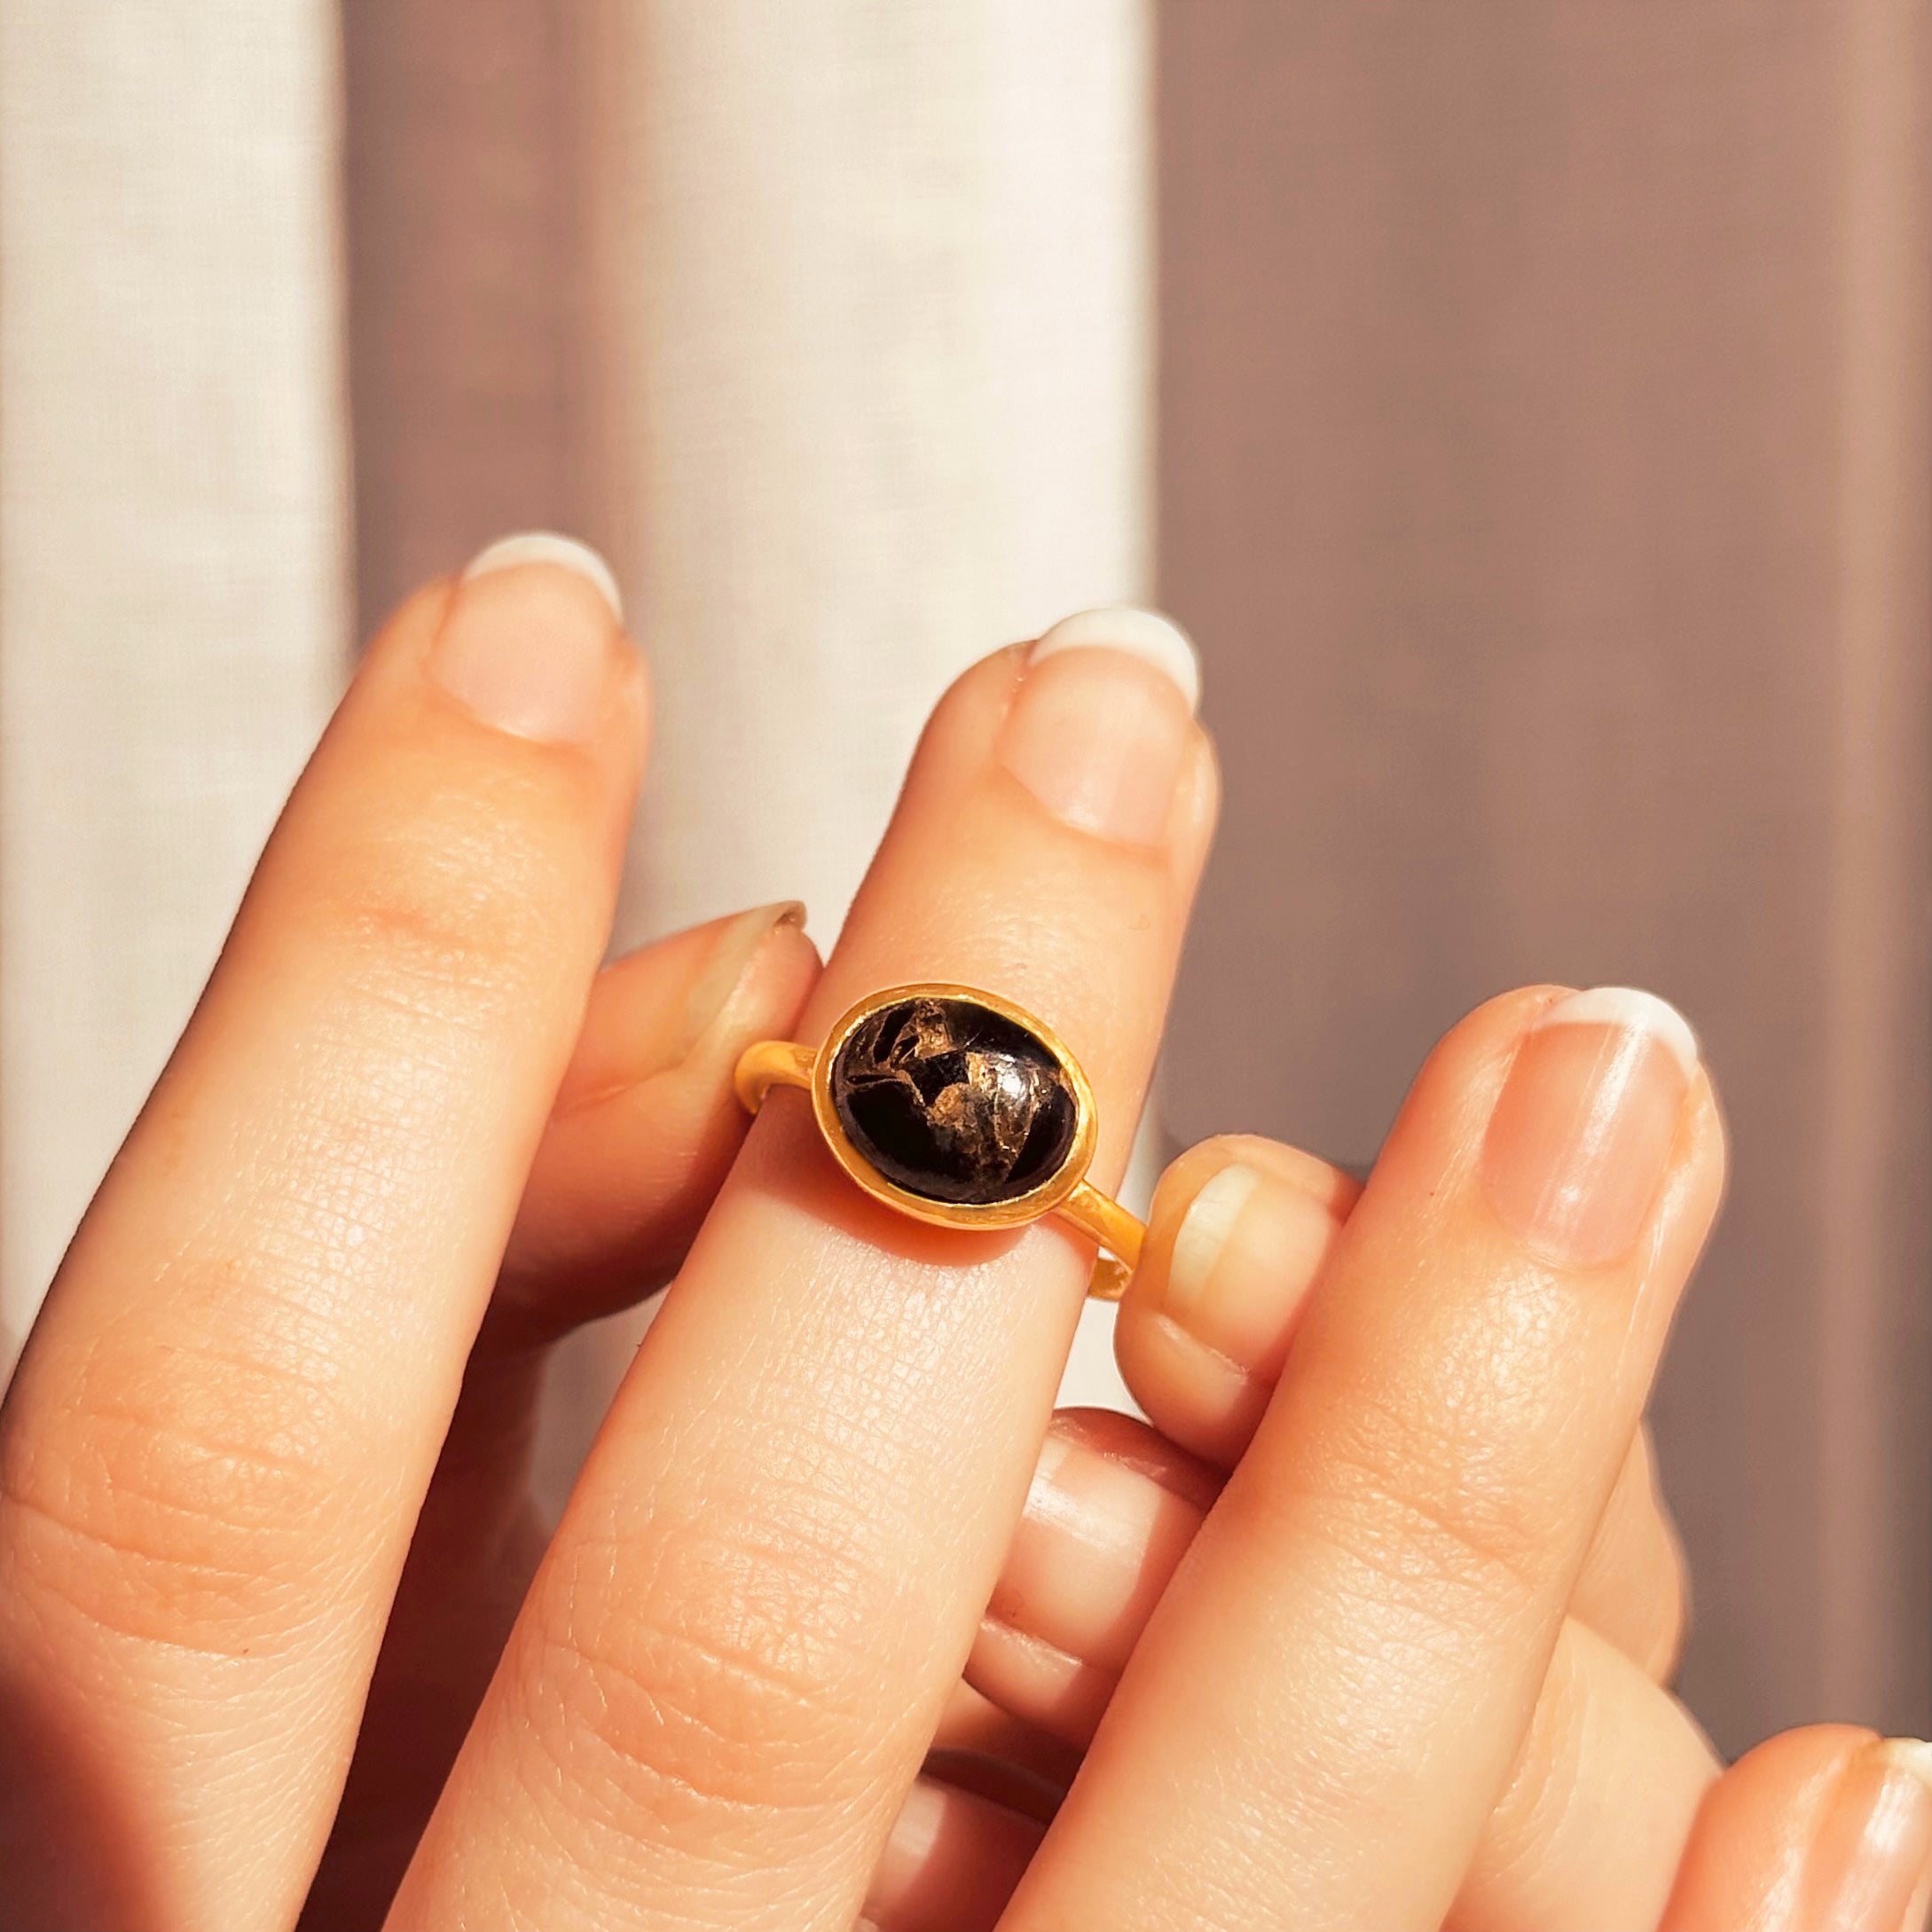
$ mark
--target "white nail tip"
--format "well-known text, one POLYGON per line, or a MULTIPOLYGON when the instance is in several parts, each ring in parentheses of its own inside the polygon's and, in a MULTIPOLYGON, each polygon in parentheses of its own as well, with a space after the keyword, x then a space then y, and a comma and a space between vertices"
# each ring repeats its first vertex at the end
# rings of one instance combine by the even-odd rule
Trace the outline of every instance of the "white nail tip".
POLYGON ((1028 656, 1031 663, 1075 648, 1104 647, 1137 657, 1168 677, 1183 694, 1190 711, 1198 707, 1202 685, 1197 650, 1184 632, 1170 619, 1153 612, 1132 607, 1110 607, 1077 613, 1051 626, 1033 646, 1028 656))
POLYGON ((1891 1738, 1884 1740, 1875 1747, 1877 1755, 1888 1763, 1905 1771, 1928 1787, 1932 1788, 1932 1743, 1909 1738, 1891 1738))
POLYGON ((1597 1024, 1647 1035, 1667 1048, 1677 1061, 1687 1081, 1696 1074, 1700 1056, 1694 1032, 1677 1009, 1656 995, 1639 989, 1604 986, 1573 994, 1551 1006, 1536 1022, 1536 1030, 1566 1024, 1597 1024))
POLYGON ((471 561, 462 574, 466 581, 497 571, 530 564, 547 564, 570 570, 592 584, 598 590, 618 621, 623 621, 623 601, 615 576, 607 562, 596 551, 577 540, 556 533, 538 531, 513 535, 490 544, 471 561))

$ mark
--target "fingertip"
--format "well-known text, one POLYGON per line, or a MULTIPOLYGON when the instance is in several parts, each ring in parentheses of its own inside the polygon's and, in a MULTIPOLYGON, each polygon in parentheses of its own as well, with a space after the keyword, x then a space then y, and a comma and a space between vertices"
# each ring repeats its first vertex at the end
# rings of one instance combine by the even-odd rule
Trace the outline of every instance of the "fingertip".
POLYGON ((1116 1328, 1116 1355, 1135 1398, 1175 1440, 1222 1465, 1238 1454, 1283 1364, 1303 1300, 1321 1270, 1359 1190, 1351 1176, 1302 1151, 1252 1135, 1229 1135, 1198 1144, 1173 1162, 1157 1187, 1147 1242, 1116 1328))
POLYGON ((1104 648, 1137 659, 1168 679, 1180 692, 1190 713, 1198 709, 1202 683, 1199 655, 1191 639, 1172 617, 1139 607, 1114 606, 1086 610, 1059 620, 1033 642, 1027 654, 1029 664, 1038 664, 1061 653, 1078 648, 1104 648))
POLYGON ((505 538, 483 551, 458 578, 425 662, 430 679, 479 722, 515 737, 557 743, 588 743, 609 730, 613 711, 641 694, 640 656, 623 634, 620 598, 609 567, 587 546, 547 532, 505 538))
POLYGON ((821 971, 818 953, 803 929, 804 907, 781 901, 694 927, 612 962, 594 982, 576 1049, 535 1158, 506 1257, 505 1274, 518 1308, 553 1333, 644 1298, 667 1278, 680 1260, 749 1125, 730 1085, 736 1057, 756 1038, 790 1037, 821 971))

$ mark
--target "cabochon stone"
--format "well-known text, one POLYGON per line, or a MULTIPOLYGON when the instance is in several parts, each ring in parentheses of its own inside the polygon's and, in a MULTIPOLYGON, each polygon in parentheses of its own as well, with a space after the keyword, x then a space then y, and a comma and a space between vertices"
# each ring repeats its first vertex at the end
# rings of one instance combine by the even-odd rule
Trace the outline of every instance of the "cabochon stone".
POLYGON ((1064 1071, 1045 1043, 1025 1027, 969 1000, 920 995, 882 1008, 854 1029, 836 1055, 830 1075, 831 1098, 845 1133, 862 1156, 895 1185, 926 1198, 954 1204, 992 1205, 1026 1194, 1056 1174, 1064 1163, 1078 1127, 1075 1096, 1064 1071))

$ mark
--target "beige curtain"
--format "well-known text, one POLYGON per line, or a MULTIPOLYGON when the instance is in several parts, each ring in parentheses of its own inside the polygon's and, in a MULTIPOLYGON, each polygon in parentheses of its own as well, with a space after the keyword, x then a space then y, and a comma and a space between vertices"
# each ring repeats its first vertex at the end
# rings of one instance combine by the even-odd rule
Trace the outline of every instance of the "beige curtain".
MULTIPOLYGON (((926 705, 968 656, 1085 603, 1159 589, 1203 641, 1230 808, 1169 1050, 1165 1104, 1176 1133, 1259 1127, 1363 1160, 1428 1037, 1483 993, 1532 976, 1653 983, 1698 1021, 1731 1099, 1740 1180, 1659 1403, 1671 1490, 1697 1559, 1702 1617, 1686 1683, 1724 1743, 1827 1710, 1923 1734, 1932 1711, 1932 1323, 1928 1321, 1928 1100, 1924 8, 1915 0, 1509 0, 1413 10, 1303 0, 5 0, 0 26, 0 1314, 16 1332, 188 1006, 260 840, 361 634, 410 583, 517 526, 580 530, 617 560, 660 668, 664 718, 620 939, 797 891, 831 938, 926 705)), ((561 1376, 547 1472, 560 1482, 631 1333, 583 1347, 561 1376)), ((1087 1335, 1073 1387, 1107 1391, 1104 1334, 1087 1335)))

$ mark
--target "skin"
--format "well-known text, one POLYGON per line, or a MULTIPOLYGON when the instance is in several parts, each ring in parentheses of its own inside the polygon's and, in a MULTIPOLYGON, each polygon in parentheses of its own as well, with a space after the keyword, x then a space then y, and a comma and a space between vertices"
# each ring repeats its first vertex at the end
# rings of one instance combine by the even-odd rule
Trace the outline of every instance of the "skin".
MULTIPOLYGON (((583 577, 529 563, 412 599, 377 640, 275 835, 202 1005, 77 1235, 0 1416, 0 1857, 13 1922, 51 1928, 314 1925, 816 1928, 1028 1927, 1437 1923, 1452 1907, 1535 1738, 1583 1612, 1648 1656, 1671 1563, 1649 1561, 1639 1611, 1590 1574, 1672 1301, 1716 1197, 1721 1141, 1700 1075, 1641 1256, 1576 1272, 1508 1247, 1469 1190, 1484 1111, 1551 990, 1512 994, 1463 1023, 1430 1062, 1363 1200, 1351 1207, 1240 1457, 1133 1644, 1066 1799, 1078 1748, 993 1712, 959 1686, 1027 1493, 1092 1252, 1055 1224, 989 1238, 915 1228, 860 1195, 828 1162, 795 1096, 775 1099, 739 1148, 725 1079, 744 1040, 813 1036, 859 993, 923 977, 987 984, 1050 1017, 1089 1073, 1103 1122, 1094 1178, 1112 1184, 1143 1092, 1216 799, 1212 750, 1174 687, 1145 662, 1097 648, 1036 667, 1017 648, 974 666, 939 704, 871 873, 824 974, 795 930, 700 931, 599 973, 648 710, 642 666, 583 577), (678 1275, 547 1546, 527 1512, 522 1463, 543 1347, 676 1268, 678 1275), (567 706, 475 669, 452 682, 452 636, 483 624, 599 671, 567 706), (1135 755, 1056 789, 1055 761, 1103 711, 1135 755), (974 1792, 964 1759, 919 1774, 942 1724, 995 1771, 974 1792), (729 943, 734 971, 694 1033, 693 990, 729 943), (473 708, 492 687, 529 714, 507 731, 473 708)), ((1750 1787, 1722 1830, 1750 1846, 1782 1787, 1774 1775, 1750 1787)), ((1622 1512, 1655 1558, 1655 1520, 1641 1494, 1622 1512)))

